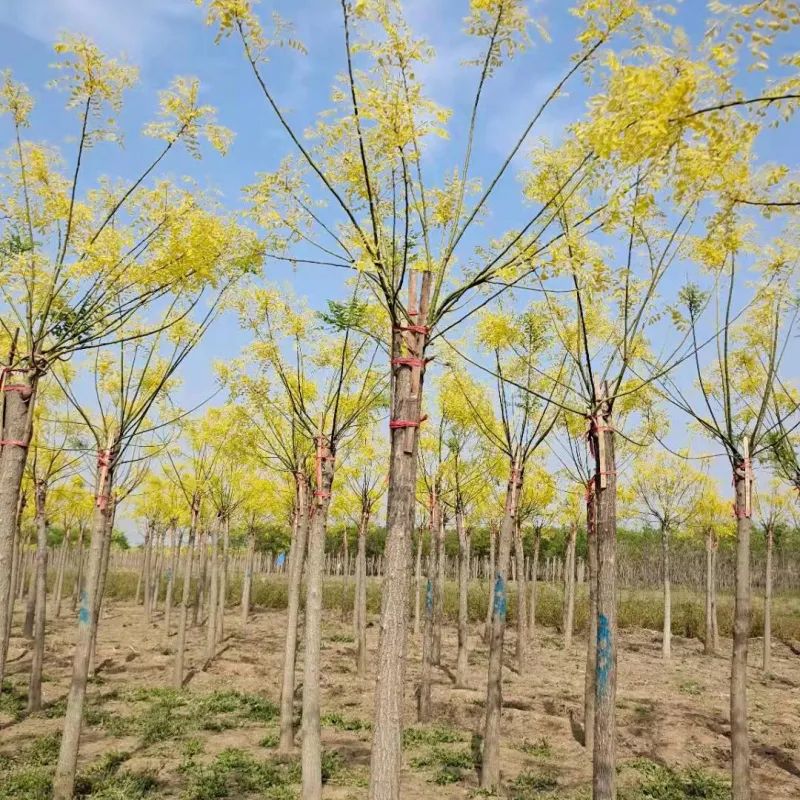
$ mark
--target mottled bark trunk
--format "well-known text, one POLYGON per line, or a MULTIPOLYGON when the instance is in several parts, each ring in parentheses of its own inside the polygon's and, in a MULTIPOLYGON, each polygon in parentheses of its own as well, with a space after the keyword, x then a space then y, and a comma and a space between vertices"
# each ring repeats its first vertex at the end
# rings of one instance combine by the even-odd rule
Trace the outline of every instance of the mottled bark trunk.
MULTIPOLYGON (((407 622, 412 533, 414 529, 418 434, 423 386, 421 366, 400 365, 395 363, 393 369, 390 432, 391 439, 387 502, 387 536, 384 554, 381 623, 376 669, 377 675, 374 699, 373 731, 370 765, 369 800, 399 800, 402 756, 403 705, 405 681, 407 622), (399 427, 409 421, 411 426, 399 427)), ((392 331, 392 358, 401 358, 404 340, 413 357, 424 363, 426 334, 423 326, 418 332, 392 331)), ((432 274, 426 271, 423 275, 418 310, 415 303, 409 303, 409 313, 418 325, 425 326, 432 274)), ((410 298, 416 299, 416 273, 411 272, 409 278, 410 298)))
POLYGON ((594 743, 596 684, 597 644, 597 526, 595 492, 595 482, 593 478, 588 484, 586 498, 587 545, 588 597, 588 631, 584 694, 584 745, 587 753, 593 753, 594 743))
POLYGON ((590 433, 595 450, 597 471, 595 489, 597 508, 597 608, 595 720, 593 750, 593 800, 616 800, 616 702, 617 668, 616 654, 617 644, 616 587, 616 487, 615 444, 610 411, 606 409, 590 433))
POLYGON ((750 749, 747 722, 748 718, 747 701, 747 666, 750 625, 750 551, 751 523, 748 497, 749 467, 738 463, 734 472, 735 506, 737 518, 737 531, 734 620, 730 694, 731 742, 732 768, 732 800, 750 800, 750 749))
POLYGON ((31 440, 34 408, 38 375, 25 371, 3 373, 1 381, 4 389, 1 400, 3 410, 0 437, 6 444, 0 445, 0 692, 2 690, 10 631, 12 620, 10 615, 4 612, 11 607, 14 540, 17 529, 17 513, 20 503, 20 492, 27 456, 28 446, 31 440))
POLYGON ((98 622, 97 611, 99 603, 96 595, 100 587, 105 539, 111 532, 111 520, 113 512, 110 500, 113 481, 113 459, 103 480, 98 480, 98 498, 94 515, 86 574, 86 587, 81 590, 80 605, 78 615, 78 630, 73 659, 73 668, 64 721, 58 760, 53 781, 53 800, 72 800, 75 780, 84 705, 92 645, 98 622))
POLYGON ((288 570, 287 618, 282 685, 280 705, 280 731, 279 750, 284 753, 290 752, 294 746, 294 733, 293 718, 297 640, 302 576, 309 522, 308 517, 307 485, 305 475, 299 472, 296 476, 296 486, 294 532, 290 547, 288 570))
POLYGON ((301 756, 302 794, 303 800, 320 800, 322 792, 322 757, 320 715, 320 665, 324 555, 327 521, 334 471, 333 455, 326 442, 320 436, 317 447, 317 480, 314 495, 314 511, 309 528, 307 562, 306 568, 307 584, 305 614, 305 637, 302 713, 302 741, 301 756))
POLYGON ((765 673, 769 673, 771 666, 771 617, 773 570, 772 566, 773 558, 774 536, 773 526, 769 524, 766 531, 766 553, 765 576, 764 613, 762 668, 765 673))
POLYGON ((463 510, 457 506, 455 518, 459 547, 458 574, 458 647, 456 667, 456 679, 455 683, 457 687, 465 687, 467 682, 469 651, 468 589, 470 572, 469 533, 465 524, 463 510))
POLYGON ((671 655, 671 587, 669 537, 669 530, 662 525, 661 534, 662 556, 663 607, 662 653, 662 657, 666 660, 670 659, 671 655))
POLYGON ((35 501, 36 509, 35 522, 37 534, 37 546, 35 564, 35 576, 34 585, 35 609, 32 658, 27 708, 30 713, 41 709, 42 698, 41 689, 45 642, 47 559, 47 533, 48 523, 46 513, 47 483, 40 479, 35 485, 35 501))
POLYGON ((519 465, 515 465, 508 483, 503 520, 500 527, 492 608, 492 623, 489 647, 489 657, 481 775, 480 780, 481 788, 493 791, 500 786, 500 728, 502 705, 502 682, 503 650, 508 594, 507 580, 509 571, 511 543, 514 533, 518 493, 522 484, 522 476, 519 465))

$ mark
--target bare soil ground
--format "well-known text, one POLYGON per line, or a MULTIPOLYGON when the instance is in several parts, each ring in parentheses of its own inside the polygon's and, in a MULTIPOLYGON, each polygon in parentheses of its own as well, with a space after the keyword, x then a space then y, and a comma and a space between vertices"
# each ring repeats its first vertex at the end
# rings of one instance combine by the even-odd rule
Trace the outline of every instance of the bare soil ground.
MULTIPOLYGON (((237 608, 230 610, 219 655, 206 671, 201 670, 204 630, 191 628, 187 664, 194 668, 184 693, 160 692, 169 683, 173 658, 162 645, 161 617, 147 625, 141 607, 114 602, 105 609, 99 633, 98 676, 90 687, 90 701, 81 749, 81 770, 148 776, 114 790, 114 781, 85 783, 83 794, 93 797, 136 798, 297 797, 297 766, 277 759, 275 708, 260 697, 277 704, 285 630, 284 613, 256 611, 242 632, 237 608)), ((625 631, 620 638, 618 706, 620 781, 624 798, 725 797, 729 757, 728 718, 729 640, 721 641, 725 657, 705 657, 700 642, 675 638, 671 662, 661 659, 659 637, 651 631, 625 631)), ((521 800, 537 797, 580 799, 589 796, 590 758, 579 742, 581 732, 569 713, 580 719, 584 677, 585 643, 580 637, 567 653, 556 631, 539 629, 531 662, 524 675, 507 668, 504 677, 503 750, 504 795, 521 800)), ((462 798, 479 796, 474 759, 481 729, 487 656, 478 625, 471 630, 470 689, 453 689, 449 668, 455 665, 455 630, 446 628, 433 697, 436 721, 432 727, 413 726, 421 644, 410 635, 406 699, 406 738, 403 798, 462 798)), ((327 751, 325 798, 345 800, 367 797, 373 678, 357 678, 352 626, 332 609, 326 613, 322 654, 323 742, 327 751)), ((782 644, 775 643, 772 675, 760 674, 761 642, 752 640, 749 691, 754 800, 800 799, 800 658, 782 644)), ((24 753, 41 753, 37 770, 50 770, 70 671, 74 620, 66 618, 49 623, 44 690, 48 711, 27 718, 8 696, 0 707, 0 798, 46 798, 46 789, 26 790, 23 778, 7 779, 24 753)), ((11 640, 11 683, 20 695, 25 691, 29 661, 22 639, 11 640)), ((371 666, 377 649, 378 622, 372 618, 368 633, 371 666)), ((508 663, 512 662, 515 631, 507 630, 508 663)), ((302 677, 302 643, 297 678, 302 677)))

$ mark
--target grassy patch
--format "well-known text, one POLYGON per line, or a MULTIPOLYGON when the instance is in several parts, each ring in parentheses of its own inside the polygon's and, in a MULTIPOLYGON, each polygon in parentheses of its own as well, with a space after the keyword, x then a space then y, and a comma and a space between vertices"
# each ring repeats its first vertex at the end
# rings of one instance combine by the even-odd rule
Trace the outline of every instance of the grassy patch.
POLYGON ((698 768, 690 768, 683 770, 674 770, 646 759, 637 759, 624 765, 634 770, 639 774, 639 784, 619 795, 622 800, 729 800, 731 791, 728 781, 698 768))
POLYGON ((15 721, 21 719, 24 714, 27 704, 27 695, 8 681, 4 681, 2 687, 2 692, 0 692, 0 715, 6 715, 10 717, 15 721))
POLYGON ((460 732, 452 728, 445 726, 415 726, 403 730, 403 747, 412 747, 424 745, 435 745, 460 742, 465 738, 460 732))
POLYGON ((137 772, 119 769, 129 756, 127 753, 113 752, 108 754, 100 761, 76 778, 74 797, 79 798, 92 798, 92 800, 140 800, 149 796, 159 785, 154 776, 147 772, 137 772))
POLYGON ((334 712, 323 715, 320 722, 324 726, 331 727, 341 731, 359 732, 372 730, 370 721, 346 717, 338 713, 334 712))
POLYGON ((509 800, 531 800, 540 797, 542 793, 549 793, 556 789, 558 784, 555 774, 551 771, 538 771, 526 770, 518 775, 509 787, 509 800))
POLYGON ((696 696, 702 694, 704 688, 696 681, 690 679, 679 684, 679 691, 685 694, 696 696))
POLYGON ((552 757, 552 749, 548 740, 545 736, 534 742, 524 739, 515 748, 526 754, 534 757, 546 759, 552 757))

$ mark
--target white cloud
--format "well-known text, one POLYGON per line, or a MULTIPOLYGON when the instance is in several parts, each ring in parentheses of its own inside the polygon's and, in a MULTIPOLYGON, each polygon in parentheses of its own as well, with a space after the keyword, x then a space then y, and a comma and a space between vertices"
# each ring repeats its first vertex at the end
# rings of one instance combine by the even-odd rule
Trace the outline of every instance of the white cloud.
POLYGON ((112 53, 123 52, 135 60, 140 60, 148 53, 163 46, 174 24, 198 14, 189 0, 23 0, 0 0, 0 22, 44 43, 52 44, 61 32, 78 32, 87 34, 105 50, 112 53))

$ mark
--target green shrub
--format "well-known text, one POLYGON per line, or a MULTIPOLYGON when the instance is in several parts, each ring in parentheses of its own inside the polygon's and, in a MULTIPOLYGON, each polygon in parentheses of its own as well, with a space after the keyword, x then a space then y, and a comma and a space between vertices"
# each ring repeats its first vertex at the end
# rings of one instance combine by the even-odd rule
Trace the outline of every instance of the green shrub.
POLYGON ((730 785, 726 780, 697 768, 689 768, 685 770, 674 770, 646 759, 637 759, 628 763, 624 766, 635 770, 641 777, 637 786, 622 793, 621 800, 730 800, 730 785))

